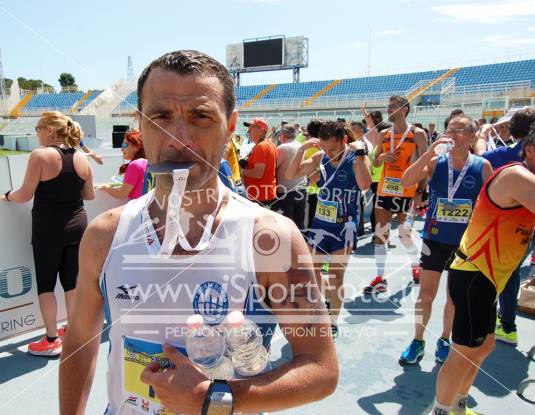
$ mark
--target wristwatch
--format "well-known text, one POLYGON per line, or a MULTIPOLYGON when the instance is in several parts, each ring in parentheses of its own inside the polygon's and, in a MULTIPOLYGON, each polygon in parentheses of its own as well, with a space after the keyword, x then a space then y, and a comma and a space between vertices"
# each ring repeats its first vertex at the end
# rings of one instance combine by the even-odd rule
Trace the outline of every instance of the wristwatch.
POLYGON ((228 382, 224 380, 214 379, 211 384, 207 392, 203 405, 201 413, 203 415, 233 415, 234 399, 232 391, 228 382))
POLYGON ((366 156, 368 153, 367 149, 365 148, 361 149, 359 149, 355 150, 356 157, 357 156, 366 156))

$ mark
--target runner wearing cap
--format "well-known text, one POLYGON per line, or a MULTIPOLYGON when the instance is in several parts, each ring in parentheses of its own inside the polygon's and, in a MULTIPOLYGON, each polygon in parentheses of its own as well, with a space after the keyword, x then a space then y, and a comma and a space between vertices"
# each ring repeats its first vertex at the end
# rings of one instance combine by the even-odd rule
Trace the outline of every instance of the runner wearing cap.
MULTIPOLYGON (((429 205, 422 235, 423 240, 421 260, 422 268, 419 295, 416 308, 422 314, 416 318, 414 339, 401 355, 399 361, 400 365, 414 365, 424 356, 425 341, 423 335, 431 314, 432 305, 438 289, 442 272, 448 268, 454 252, 457 248, 470 218, 470 214, 484 182, 490 175, 492 171, 490 163, 481 157, 471 155, 469 149, 477 131, 477 126, 474 120, 465 116, 452 118, 449 124, 446 137, 437 139, 430 147, 427 152, 406 170, 401 180, 402 186, 409 186, 425 179, 429 180, 429 205), (453 149, 445 155, 437 157, 434 151, 436 147, 443 143, 453 143, 453 149)), ((443 363, 448 355, 453 314, 453 307, 449 299, 444 308, 442 337, 438 339, 435 356, 437 363, 443 363)))
POLYGON ((266 140, 266 136, 269 129, 267 122, 261 118, 254 118, 249 122, 244 122, 243 125, 248 128, 248 134, 254 146, 246 159, 240 160, 242 171, 242 176, 249 200, 254 201, 266 207, 268 207, 276 201, 276 148, 270 140, 266 140))
POLYGON ((511 136, 509 130, 510 121, 513 115, 519 108, 510 109, 507 114, 499 119, 495 124, 484 124, 479 131, 478 138, 474 150, 475 154, 481 155, 486 151, 491 151, 497 148, 512 145, 515 141, 511 136))
POLYGON ((524 142, 523 155, 524 163, 515 163, 499 168, 485 183, 476 204, 470 221, 461 241, 448 275, 448 290, 455 308, 452 336, 453 344, 452 350, 440 371, 436 384, 436 398, 431 415, 448 415, 453 410, 455 414, 465 414, 469 390, 483 362, 493 349, 496 313, 496 297, 505 287, 513 271, 518 265, 528 248, 533 232, 535 221, 535 131, 533 126, 524 142))

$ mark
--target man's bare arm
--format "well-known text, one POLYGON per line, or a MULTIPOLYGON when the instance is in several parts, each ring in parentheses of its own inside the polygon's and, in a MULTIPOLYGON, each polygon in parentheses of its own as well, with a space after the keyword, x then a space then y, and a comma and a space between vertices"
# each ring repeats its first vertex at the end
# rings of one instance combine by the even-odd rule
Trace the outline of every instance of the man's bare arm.
MULTIPOLYGON (((250 412, 267 411, 276 411, 299 406, 322 399, 334 392, 338 379, 338 364, 331 334, 330 321, 316 285, 311 259, 307 245, 292 221, 282 217, 277 219, 265 218, 258 226, 277 230, 281 240, 281 247, 286 250, 288 242, 291 246, 291 256, 288 272, 262 272, 258 267, 259 262, 255 260, 259 282, 271 295, 269 300, 283 333, 288 341, 292 350, 292 360, 274 370, 254 378, 230 381, 235 397, 236 411, 250 412)), ((283 266, 286 262, 277 258, 272 258, 283 266)))
POLYGON ((99 287, 99 279, 104 261, 109 251, 120 213, 120 207, 101 215, 91 222, 83 236, 80 246, 80 256, 79 271, 73 315, 68 327, 64 341, 59 374, 59 386, 60 414, 69 415, 84 414, 86 405, 94 375, 104 317, 103 312, 103 301, 99 287))

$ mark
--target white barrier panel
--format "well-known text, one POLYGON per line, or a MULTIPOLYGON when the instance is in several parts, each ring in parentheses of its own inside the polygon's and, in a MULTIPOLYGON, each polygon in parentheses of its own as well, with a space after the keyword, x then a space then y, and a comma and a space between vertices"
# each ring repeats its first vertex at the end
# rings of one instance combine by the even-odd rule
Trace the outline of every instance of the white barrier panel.
POLYGON ((11 183, 9 167, 9 163, 7 157, 0 157, 0 194, 3 194, 9 190, 11 190, 11 183))
MULTIPOLYGON (((39 308, 31 241, 31 209, 33 201, 23 204, 19 204, 7 202, 0 202, 0 340, 28 331, 37 329, 43 326, 41 315, 39 308)), ((113 198, 103 191, 95 190, 95 200, 85 202, 86 209, 89 220, 108 209, 118 206, 124 202, 113 198)), ((62 288, 58 280, 56 287, 56 297, 58 301, 58 321, 66 318, 62 288)))
MULTIPOLYGON (((93 173, 93 180, 95 184, 107 183, 111 183, 111 177, 118 174, 118 170, 123 161, 122 155, 115 149, 112 154, 104 154, 102 157, 104 164, 100 165, 97 164, 89 157, 93 173)), ((29 154, 21 154, 23 155, 8 156, 13 190, 17 189, 22 185, 29 157, 29 154)), ((0 174, 3 174, 3 170, 0 170, 0 174)), ((11 189, 6 189, 6 191, 11 189)))

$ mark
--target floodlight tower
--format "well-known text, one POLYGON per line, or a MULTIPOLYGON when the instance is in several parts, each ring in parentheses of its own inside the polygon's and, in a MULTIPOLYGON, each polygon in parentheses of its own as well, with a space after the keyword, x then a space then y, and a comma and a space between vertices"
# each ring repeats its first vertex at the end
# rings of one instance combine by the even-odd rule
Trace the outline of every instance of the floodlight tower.
POLYGON ((134 80, 134 73, 132 61, 132 57, 130 56, 128 56, 127 63, 127 75, 126 79, 128 84, 132 83, 134 80))

